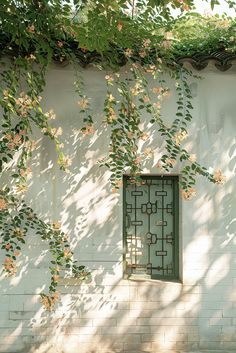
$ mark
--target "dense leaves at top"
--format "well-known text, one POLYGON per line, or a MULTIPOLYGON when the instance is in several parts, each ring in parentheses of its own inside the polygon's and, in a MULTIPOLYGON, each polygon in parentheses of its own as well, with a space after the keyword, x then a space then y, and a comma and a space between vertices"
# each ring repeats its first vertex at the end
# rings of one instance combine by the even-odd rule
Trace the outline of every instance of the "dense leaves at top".
MULTIPOLYGON (((98 59, 109 66, 119 65, 125 62, 122 49, 131 48, 137 54, 144 38, 149 38, 153 49, 158 51, 160 57, 166 57, 178 55, 192 54, 198 51, 207 53, 220 48, 224 48, 235 51, 235 36, 236 24, 234 19, 203 16, 190 11, 195 8, 192 0, 154 0, 144 1, 137 0, 127 1, 121 0, 117 1, 111 0, 92 1, 30 0, 2 0, 0 12, 0 47, 2 56, 6 54, 21 56, 33 53, 41 63, 48 63, 52 58, 63 60, 76 56, 80 58, 93 52, 93 59, 98 59), (173 10, 177 10, 179 16, 173 18, 173 10)), ((212 7, 220 2, 216 0, 211 0, 212 7)), ((233 1, 227 1, 230 8, 235 5, 233 1)))

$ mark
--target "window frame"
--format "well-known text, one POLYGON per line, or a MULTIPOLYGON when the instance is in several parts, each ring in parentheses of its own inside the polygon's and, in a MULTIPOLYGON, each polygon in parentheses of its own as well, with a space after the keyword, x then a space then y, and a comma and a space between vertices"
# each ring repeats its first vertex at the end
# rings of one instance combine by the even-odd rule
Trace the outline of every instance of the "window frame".
POLYGON ((176 212, 173 212, 173 223, 174 221, 173 231, 175 235, 174 238, 178 240, 175 241, 173 253, 174 259, 174 271, 173 275, 164 275, 154 274, 150 275, 146 274, 127 274, 127 263, 126 258, 127 250, 126 231, 126 227, 125 216, 126 212, 125 208, 126 204, 126 192, 127 180, 132 176, 129 174, 123 174, 123 199, 122 206, 123 216, 122 220, 123 226, 123 278, 127 279, 131 279, 138 280, 138 279, 145 280, 157 280, 177 282, 181 282, 180 277, 180 214, 180 204, 179 181, 180 175, 171 175, 149 174, 143 174, 139 176, 142 178, 149 179, 164 180, 173 180, 173 208, 176 212))

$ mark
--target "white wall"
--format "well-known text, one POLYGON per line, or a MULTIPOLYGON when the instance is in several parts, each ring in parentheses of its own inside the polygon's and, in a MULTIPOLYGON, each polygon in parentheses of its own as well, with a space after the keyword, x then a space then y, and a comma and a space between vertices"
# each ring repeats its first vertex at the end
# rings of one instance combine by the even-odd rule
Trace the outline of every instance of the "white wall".
MULTIPOLYGON (((43 310, 39 302, 39 294, 48 284, 48 266, 49 258, 46 245, 34 235, 28 238, 26 250, 19 260, 19 268, 17 276, 10 279, 0 278, 0 352, 68 353, 129 351, 164 351, 208 349, 236 350, 236 265, 235 261, 236 247, 235 234, 236 228, 235 217, 236 185, 235 181, 236 145, 235 135, 236 127, 236 101, 235 97, 236 69, 221 73, 209 66, 201 75, 205 78, 192 88, 196 95, 194 99, 194 120, 191 125, 192 139, 188 139, 186 146, 192 153, 196 153, 200 162, 215 169, 221 168, 228 178, 228 182, 223 186, 216 186, 203 179, 199 178, 197 198, 189 202, 181 201, 181 238, 183 283, 152 281, 137 282, 122 279, 122 196, 111 193, 108 172, 98 167, 96 161, 106 153, 109 133, 102 124, 102 97, 105 93, 104 73, 92 68, 83 71, 87 93, 92 99, 98 130, 93 137, 82 137, 79 131, 82 125, 77 103, 78 99, 73 90, 74 74, 70 66, 62 68, 55 66, 49 70, 44 98, 45 110, 53 108, 57 114, 56 126, 62 126, 64 131, 65 152, 74 157, 70 175, 61 172, 55 162, 55 154, 52 143, 46 138, 42 139, 33 158, 34 178, 27 199, 43 218, 51 221, 61 220, 65 231, 70 235, 76 256, 92 270, 92 283, 79 285, 75 280, 68 279, 61 284, 62 302, 54 313, 49 314, 43 310)), ((154 158, 146 166, 145 172, 159 173, 154 166, 160 155, 158 140, 152 127, 150 147, 156 147, 154 158)), ((164 111, 170 122, 174 117, 175 99, 173 95, 166 100, 164 111)))

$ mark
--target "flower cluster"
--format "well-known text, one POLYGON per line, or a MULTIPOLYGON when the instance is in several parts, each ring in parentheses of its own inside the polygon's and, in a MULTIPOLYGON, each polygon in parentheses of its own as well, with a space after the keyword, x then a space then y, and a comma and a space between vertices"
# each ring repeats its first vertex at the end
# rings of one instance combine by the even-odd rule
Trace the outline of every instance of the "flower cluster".
POLYGON ((30 167, 27 167, 20 169, 20 173, 21 177, 25 178, 26 179, 31 179, 32 177, 32 169, 30 167))
POLYGON ((107 84, 112 85, 113 85, 114 79, 115 78, 111 75, 106 75, 105 78, 107 82, 107 84))
POLYGON ((153 152, 152 148, 148 147, 144 149, 144 152, 143 152, 146 157, 147 158, 151 158, 153 156, 153 152))
POLYGON ((188 135, 186 131, 182 130, 183 131, 180 131, 175 134, 174 133, 173 140, 178 147, 182 142, 184 140, 188 137, 188 135))
POLYGON ((15 234, 18 239, 23 239, 25 237, 26 233, 25 229, 23 229, 18 227, 16 228, 15 228, 14 232, 15 234))
POLYGON ((41 302, 46 310, 48 311, 52 311, 54 308, 56 303, 58 302, 59 298, 60 297, 58 292, 54 292, 48 295, 44 294, 41 294, 41 302))
POLYGON ((9 257, 6 257, 3 264, 3 267, 8 276, 14 276, 16 273, 17 272, 16 265, 13 259, 9 257))
POLYGON ((133 96, 136 96, 141 93, 144 92, 143 85, 142 87, 142 82, 141 80, 137 80, 134 87, 131 88, 130 91, 133 96))
POLYGON ((213 177, 216 184, 224 184, 226 181, 226 176, 223 175, 221 171, 222 170, 216 170, 214 174, 214 177, 213 177))
POLYGON ((189 188, 185 190, 183 188, 181 191, 182 197, 186 200, 191 200, 196 194, 196 189, 194 188, 189 188))
POLYGON ((42 128, 42 132, 45 134, 47 134, 51 137, 53 138, 57 138, 62 135, 63 131, 61 127, 55 128, 53 128, 49 126, 42 128))
POLYGON ((196 154, 190 154, 188 158, 189 161, 193 163, 196 162, 197 158, 196 154))
POLYGON ((96 132, 95 131, 93 124, 87 124, 86 126, 81 129, 82 134, 85 135, 92 135, 96 132))
POLYGON ((107 119, 107 123, 111 124, 112 123, 115 121, 116 121, 117 117, 116 113, 113 107, 109 107, 108 110, 107 119))
POLYGON ((68 156, 63 155, 65 154, 61 154, 58 159, 58 163, 62 170, 66 171, 67 172, 70 170, 68 169, 72 164, 72 159, 68 156))
POLYGON ((28 190, 28 186, 24 184, 20 183, 17 183, 14 188, 14 190, 17 194, 21 194, 26 192, 28 190))
POLYGON ((23 130, 19 131, 21 132, 15 134, 11 133, 8 133, 3 136, 3 140, 4 138, 7 142, 8 140, 7 145, 8 149, 11 150, 17 149, 23 142, 23 136, 25 135, 25 131, 23 130))
POLYGON ((87 98, 85 97, 81 99, 78 103, 79 107, 83 110, 85 110, 89 108, 89 102, 87 98))
POLYGON ((50 109, 49 111, 44 114, 47 119, 51 120, 55 120, 56 119, 56 115, 53 109, 50 109))
POLYGON ((40 97, 39 96, 37 100, 34 100, 26 94, 24 92, 20 92, 20 97, 15 99, 15 104, 17 105, 17 109, 16 110, 19 115, 23 117, 27 117, 29 110, 35 108, 42 98, 40 97))

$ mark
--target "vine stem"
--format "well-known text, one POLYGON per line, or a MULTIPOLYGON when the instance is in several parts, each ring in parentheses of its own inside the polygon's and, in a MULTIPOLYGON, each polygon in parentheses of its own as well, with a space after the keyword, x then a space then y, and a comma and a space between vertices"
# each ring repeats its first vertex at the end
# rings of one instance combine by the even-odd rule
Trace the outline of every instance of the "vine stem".
POLYGON ((133 20, 135 8, 135 0, 132 0, 132 13, 131 16, 133 20))

